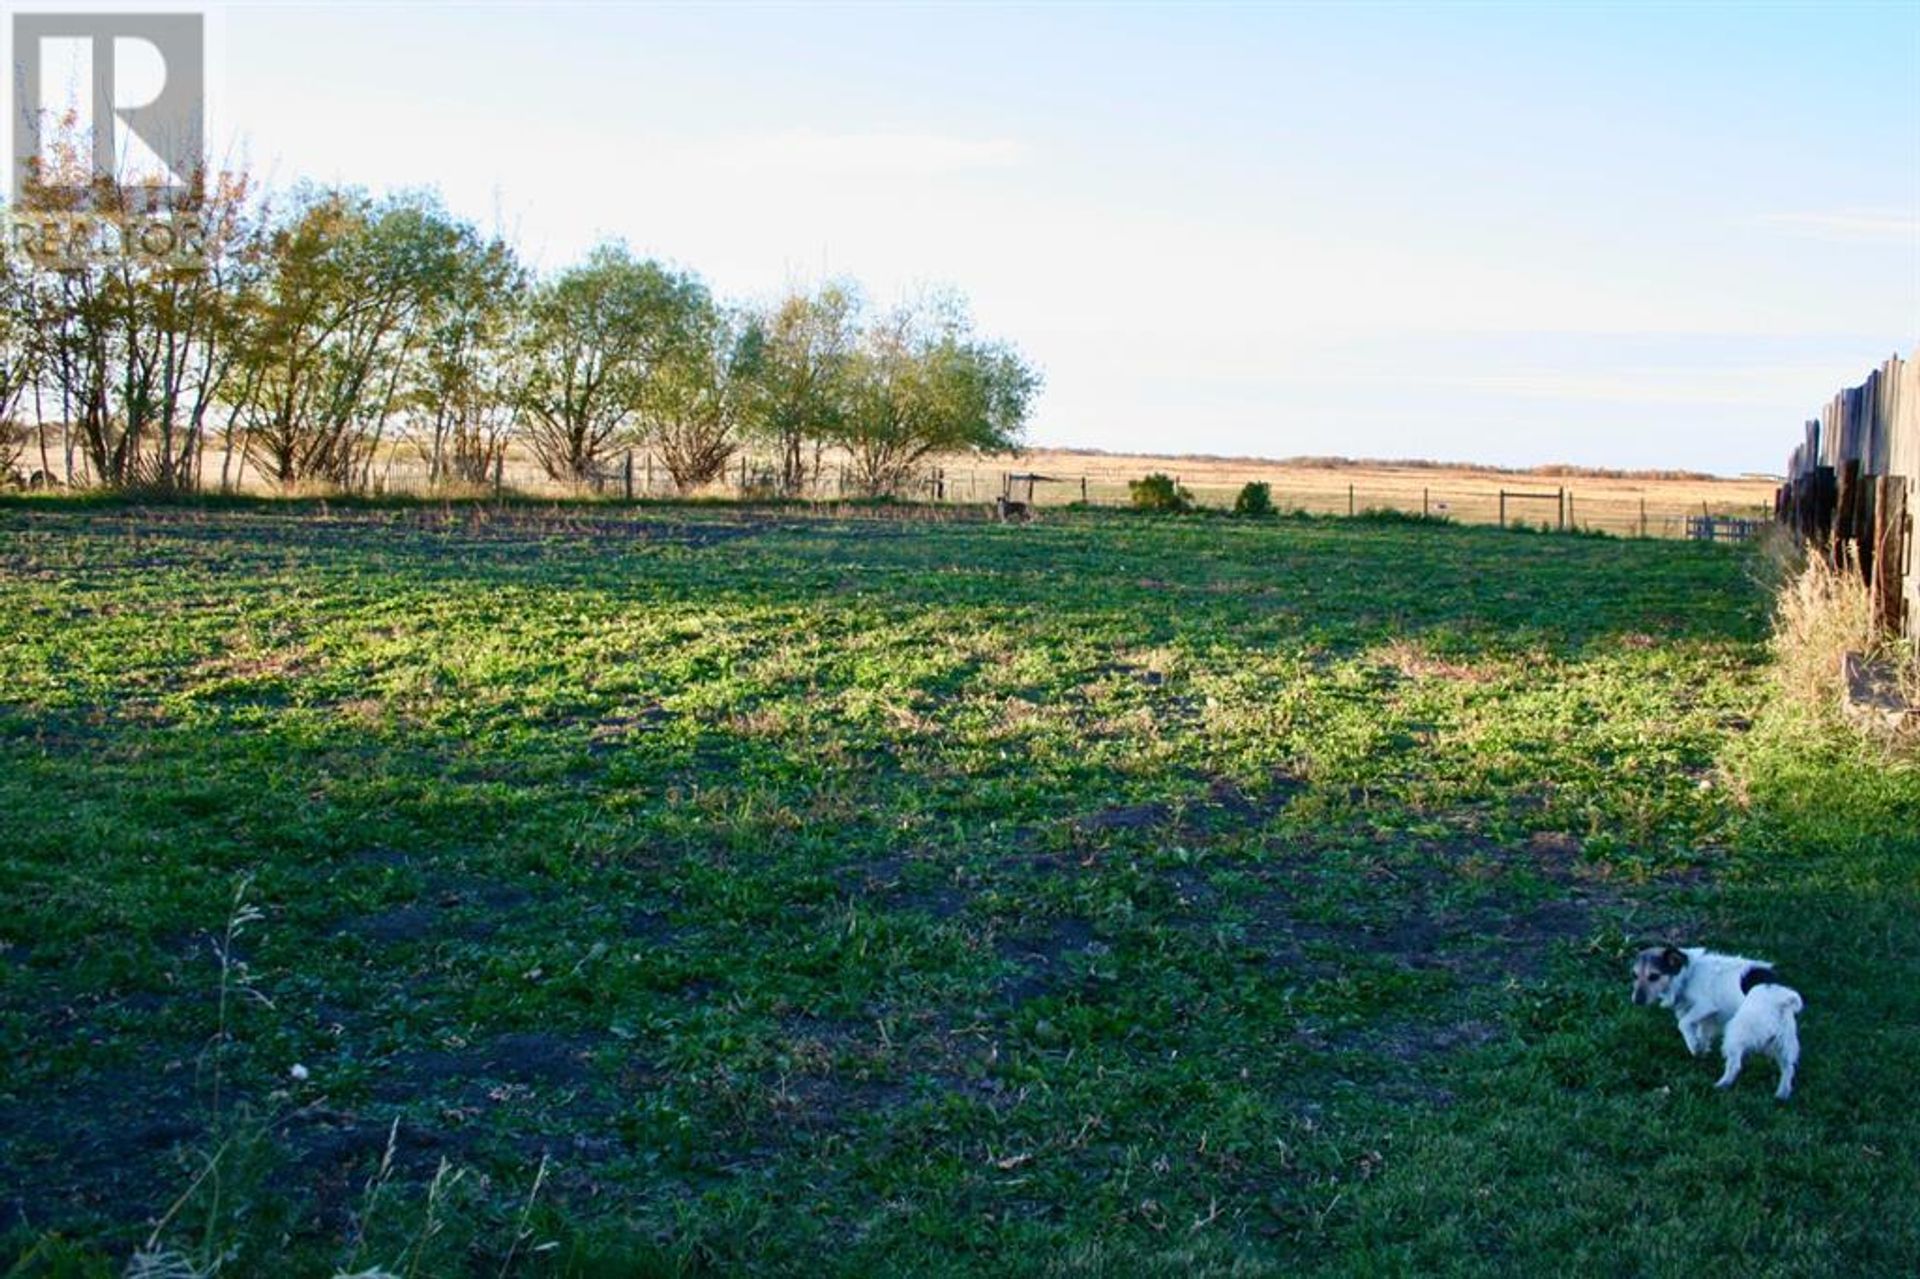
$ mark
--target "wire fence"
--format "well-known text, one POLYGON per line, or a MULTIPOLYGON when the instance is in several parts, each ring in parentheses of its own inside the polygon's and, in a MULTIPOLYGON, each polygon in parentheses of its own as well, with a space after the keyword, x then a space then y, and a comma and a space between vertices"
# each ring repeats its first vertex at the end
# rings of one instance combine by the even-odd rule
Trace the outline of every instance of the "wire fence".
MULTIPOLYGON (((1698 482, 1595 480, 1587 484, 1498 483, 1483 475, 1375 471, 1357 467, 1348 475, 1320 468, 1254 464, 1210 468, 1188 477, 1176 463, 1163 469, 1199 508, 1231 510, 1248 479, 1267 483, 1275 510, 1333 517, 1388 513, 1461 523, 1660 538, 1744 539, 1773 514, 1771 508, 1748 493, 1755 485, 1735 486, 1732 495, 1698 482)), ((862 496, 848 461, 829 453, 811 461, 808 482, 799 493, 779 493, 775 460, 748 451, 735 455, 719 480, 690 494, 678 491, 660 460, 640 448, 614 453, 585 481, 556 481, 516 448, 498 460, 490 484, 459 486, 437 480, 425 458, 396 448, 370 468, 367 490, 373 496, 441 497, 474 494, 560 499, 579 498, 654 500, 687 497, 746 500, 785 496, 832 503, 862 496)), ((1002 499, 1012 499, 1030 515, 1067 507, 1120 508, 1133 505, 1130 483, 1146 475, 1137 458, 1129 464, 1089 458, 1083 470, 1054 467, 1042 475, 997 458, 961 458, 927 465, 898 498, 954 508, 996 508, 1002 499)), ((227 474, 230 491, 264 493, 285 491, 243 459, 209 451, 200 468, 213 488, 227 474)), ((74 457, 73 484, 88 483, 84 457, 74 457)))

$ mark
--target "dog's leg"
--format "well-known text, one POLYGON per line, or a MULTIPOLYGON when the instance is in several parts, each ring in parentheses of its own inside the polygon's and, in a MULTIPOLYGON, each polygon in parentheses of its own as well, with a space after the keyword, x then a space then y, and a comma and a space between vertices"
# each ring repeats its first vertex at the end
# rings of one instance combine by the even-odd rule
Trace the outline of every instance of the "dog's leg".
POLYGON ((1681 1022, 1680 1029, 1689 1051, 1696 1056, 1702 1056, 1709 1052, 1713 1045, 1717 1023, 1711 1014, 1696 1014, 1681 1022))
POLYGON ((1785 1101, 1790 1098, 1797 1066, 1799 1047, 1796 1028, 1789 1026, 1784 1029, 1779 1041, 1777 1055, 1780 1068, 1780 1078, 1775 1093, 1776 1100, 1785 1101))
POLYGON ((1722 1089, 1731 1087, 1741 1072, 1746 1046, 1729 1036, 1725 1049, 1725 1070, 1715 1086, 1722 1089))

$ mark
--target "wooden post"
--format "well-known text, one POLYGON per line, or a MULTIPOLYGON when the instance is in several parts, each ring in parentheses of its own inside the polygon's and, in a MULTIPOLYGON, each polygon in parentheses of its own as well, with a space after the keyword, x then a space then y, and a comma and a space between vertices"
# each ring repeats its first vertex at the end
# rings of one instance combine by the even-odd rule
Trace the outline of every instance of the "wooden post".
POLYGON ((1648 536, 1648 521, 1646 500, 1644 494, 1639 500, 1640 512, 1640 535, 1643 539, 1648 536))
POLYGON ((1422 519, 1428 518, 1429 513, 1429 492, 1428 488, 1423 486, 1422 499, 1422 519))
POLYGON ((1499 493, 1499 524, 1502 528, 1506 527, 1506 494, 1503 488, 1499 493))
POLYGON ((1565 527, 1577 529, 1577 524, 1574 517, 1574 500, 1573 495, 1569 489, 1565 494, 1565 527))
POLYGON ((1350 481, 1349 488, 1349 517, 1353 517, 1356 513, 1355 487, 1350 481))
POLYGON ((626 451, 624 466, 624 492, 626 501, 631 502, 634 498, 634 466, 633 453, 631 449, 626 451))
POLYGON ((1845 560, 1847 543, 1853 535, 1855 514, 1858 503, 1859 471, 1857 460, 1845 460, 1838 469, 1835 508, 1832 521, 1830 550, 1831 560, 1835 567, 1843 567, 1845 560))
POLYGON ((1557 493, 1558 527, 1559 531, 1565 531, 1567 524, 1567 491, 1563 485, 1557 493))
POLYGON ((738 486, 740 493, 745 495, 748 485, 748 461, 746 456, 743 452, 740 461, 740 476, 738 486))
POLYGON ((1080 501, 1083 506, 1088 505, 1088 487, 1086 477, 1083 475, 1080 479, 1080 501))
POLYGON ((1874 561, 1881 567, 1871 593, 1874 623, 1882 631, 1896 636, 1902 633, 1904 617, 1904 578, 1902 570, 1905 560, 1907 537, 1906 485, 1903 476, 1875 476, 1875 498, 1874 561))
POLYGON ((499 501, 503 495, 503 486, 504 448, 496 454, 494 472, 494 492, 495 500, 499 501))
POLYGON ((653 457, 650 451, 646 456, 646 482, 647 492, 650 497, 654 488, 653 465, 653 457))

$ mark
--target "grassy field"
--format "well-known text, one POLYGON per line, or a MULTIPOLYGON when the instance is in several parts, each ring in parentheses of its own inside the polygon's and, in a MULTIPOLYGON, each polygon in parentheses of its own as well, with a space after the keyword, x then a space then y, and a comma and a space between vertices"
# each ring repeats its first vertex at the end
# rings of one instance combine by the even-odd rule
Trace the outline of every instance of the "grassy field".
POLYGON ((1757 557, 1732 548, 1377 520, 1242 521, 1061 514, 1029 528, 666 508, 127 507, 23 501, 0 509, 0 1253, 22 1274, 117 1273, 148 1242, 225 1274, 794 1273, 1902 1275, 1920 1258, 1920 780, 1771 694, 1757 557), (1683 1050, 1670 1016, 1630 1006, 1625 962, 1636 942, 1665 935, 1764 954, 1807 998, 1800 1093, 1778 1106, 1763 1062, 1729 1095, 1683 1050))

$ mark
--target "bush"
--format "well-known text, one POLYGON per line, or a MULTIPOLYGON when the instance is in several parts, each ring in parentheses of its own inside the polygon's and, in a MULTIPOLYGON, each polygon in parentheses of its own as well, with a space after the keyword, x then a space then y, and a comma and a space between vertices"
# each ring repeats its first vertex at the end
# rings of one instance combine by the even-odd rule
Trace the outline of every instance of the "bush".
POLYGON ((1247 482, 1240 491, 1235 501, 1234 510, 1236 515, 1259 517, 1270 516, 1276 512, 1272 502, 1270 485, 1265 482, 1247 482))
POLYGON ((1173 479, 1163 473, 1153 473, 1141 480, 1128 482, 1133 506, 1137 509, 1152 511, 1182 513, 1193 510, 1194 500, 1190 491, 1176 484, 1173 479))

